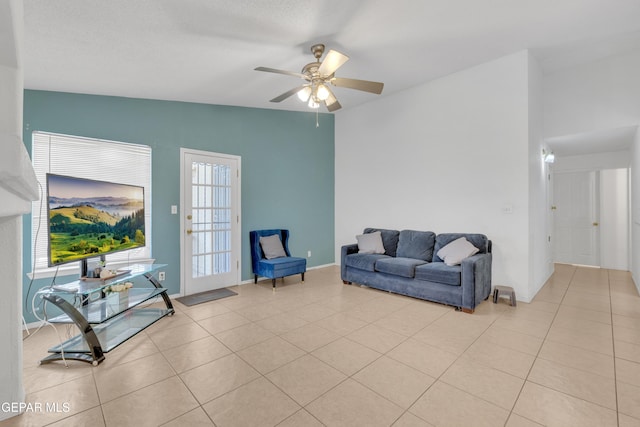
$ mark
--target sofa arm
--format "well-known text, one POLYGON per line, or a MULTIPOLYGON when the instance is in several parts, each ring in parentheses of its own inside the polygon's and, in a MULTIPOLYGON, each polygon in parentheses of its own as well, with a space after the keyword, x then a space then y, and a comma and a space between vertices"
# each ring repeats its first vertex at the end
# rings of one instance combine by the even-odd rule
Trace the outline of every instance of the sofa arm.
POLYGON ((341 247, 341 279, 346 282, 346 256, 350 254, 357 253, 358 253, 358 245, 356 244, 352 244, 348 245, 345 245, 341 247))
POLYGON ((491 289, 492 265, 492 253, 484 253, 472 256, 462 260, 461 266, 462 270, 461 282, 463 287, 462 304, 463 308, 473 309, 490 295, 491 289))

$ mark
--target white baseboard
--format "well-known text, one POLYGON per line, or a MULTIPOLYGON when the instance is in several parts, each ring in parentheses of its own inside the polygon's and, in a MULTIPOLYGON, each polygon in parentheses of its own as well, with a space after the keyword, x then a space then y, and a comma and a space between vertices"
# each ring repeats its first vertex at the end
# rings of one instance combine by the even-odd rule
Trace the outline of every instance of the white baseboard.
MULTIPOLYGON (((330 263, 332 264, 327 264, 311 267, 307 268, 307 271, 319 269, 334 266, 338 265, 334 263, 330 263)), ((252 277, 251 279, 245 280, 239 283, 239 285, 252 284, 253 284, 254 280, 252 277)))
POLYGON ((312 267, 308 268, 308 270, 312 270, 324 268, 334 266, 338 266, 338 264, 334 262, 335 263, 326 264, 312 267))

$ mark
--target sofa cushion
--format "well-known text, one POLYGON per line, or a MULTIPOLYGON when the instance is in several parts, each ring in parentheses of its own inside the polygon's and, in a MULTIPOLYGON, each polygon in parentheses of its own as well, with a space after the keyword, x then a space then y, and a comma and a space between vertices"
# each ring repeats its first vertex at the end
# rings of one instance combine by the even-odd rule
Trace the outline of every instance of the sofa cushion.
POLYGON ((431 261, 435 244, 436 233, 426 231, 402 230, 399 234, 399 239, 396 256, 400 257, 417 259, 427 261, 431 261))
POLYGON ((380 231, 382 237, 383 243, 385 250, 385 254, 390 256, 395 257, 397 249, 399 237, 399 231, 395 230, 382 229, 370 228, 365 228, 363 233, 371 233, 376 231, 380 231))
POLYGON ((377 232, 369 233, 356 236, 358 247, 358 252, 365 254, 383 254, 385 250, 382 239, 381 234, 378 230, 377 232))
POLYGON ((272 259, 263 259, 259 261, 261 275, 272 278, 277 277, 281 277, 306 272, 306 259, 297 257, 279 257, 272 259))
POLYGON ((449 266, 458 265, 462 262, 462 260, 475 254, 480 250, 471 244, 465 237, 461 237, 453 241, 441 248, 437 253, 438 257, 444 260, 445 264, 449 266))
POLYGON ((410 258, 392 257, 376 260, 375 269, 376 271, 408 278, 413 278, 416 266, 426 264, 426 261, 410 258))
POLYGON ((374 272, 375 270, 375 265, 378 260, 384 258, 390 258, 389 256, 382 254, 366 254, 356 253, 354 254, 350 254, 345 257, 345 264, 349 267, 367 271, 374 272))
POLYGON ((452 266, 448 266, 443 262, 433 262, 423 265, 417 266, 415 270, 415 277, 416 279, 440 283, 453 286, 461 286, 461 265, 452 266))
POLYGON ((455 240, 464 237, 474 246, 479 249, 478 253, 488 253, 489 242, 487 236, 483 234, 461 233, 444 233, 436 236, 436 240, 432 262, 443 262, 444 260, 437 255, 438 251, 443 247, 455 240))

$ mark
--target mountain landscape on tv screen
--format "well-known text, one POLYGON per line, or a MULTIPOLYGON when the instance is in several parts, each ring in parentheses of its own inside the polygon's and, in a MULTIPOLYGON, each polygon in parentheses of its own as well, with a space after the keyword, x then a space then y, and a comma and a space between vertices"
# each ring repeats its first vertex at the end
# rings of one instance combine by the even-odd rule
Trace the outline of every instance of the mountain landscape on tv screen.
POLYGON ((78 197, 68 198, 63 198, 51 196, 49 202, 50 209, 54 209, 62 207, 90 206, 94 208, 108 213, 116 217, 129 215, 134 212, 143 208, 144 204, 142 200, 135 200, 124 197, 115 197, 111 196, 103 197, 96 197, 82 198, 78 197))
POLYGON ((125 197, 91 197, 83 198, 79 197, 63 198, 50 196, 49 201, 49 223, 50 257, 51 264, 58 264, 93 256, 138 247, 145 245, 144 203, 143 199, 132 199, 125 197))

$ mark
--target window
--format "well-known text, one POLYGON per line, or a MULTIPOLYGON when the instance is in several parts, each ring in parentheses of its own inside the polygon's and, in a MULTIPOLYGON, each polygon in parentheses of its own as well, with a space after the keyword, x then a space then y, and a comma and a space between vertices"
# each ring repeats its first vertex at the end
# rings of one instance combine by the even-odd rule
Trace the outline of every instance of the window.
MULTIPOLYGON (((150 146, 33 131, 32 140, 32 160, 38 181, 41 187, 42 200, 32 203, 32 254, 35 258, 35 273, 40 277, 47 276, 56 269, 48 267, 47 198, 46 174, 50 173, 141 186, 145 188, 145 247, 113 254, 107 256, 107 264, 147 260, 151 259, 151 150, 150 146)), ((77 271, 78 263, 61 265, 59 274, 69 274, 77 271)))

